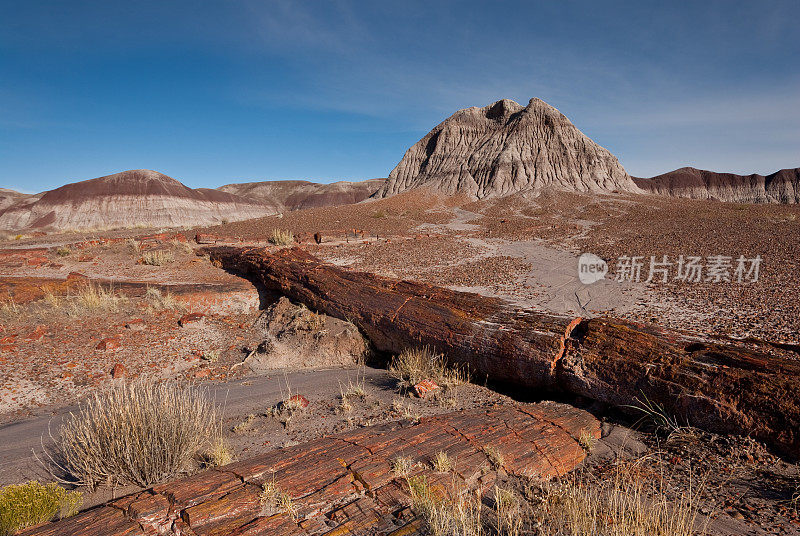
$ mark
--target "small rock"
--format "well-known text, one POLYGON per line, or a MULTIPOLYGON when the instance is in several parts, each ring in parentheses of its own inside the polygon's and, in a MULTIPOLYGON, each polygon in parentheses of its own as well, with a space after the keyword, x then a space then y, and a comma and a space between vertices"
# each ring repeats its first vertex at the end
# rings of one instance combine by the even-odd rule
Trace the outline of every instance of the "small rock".
POLYGON ((196 370, 193 375, 195 379, 208 378, 209 378, 211 374, 211 370, 207 368, 202 368, 196 370))
POLYGON ((111 374, 112 378, 116 379, 125 376, 126 372, 126 371, 125 367, 121 364, 120 363, 116 363, 113 368, 111 374))
POLYGON ((308 407, 309 403, 308 399, 302 395, 294 395, 290 397, 287 401, 292 404, 301 407, 299 408, 304 408, 308 407))
POLYGON ((424 398, 439 387, 436 383, 428 379, 426 379, 414 385, 414 390, 418 397, 424 398))
POLYGON ((140 331, 145 329, 146 327, 145 323, 143 319, 134 319, 125 324, 125 328, 134 331, 140 331))
POLYGON ((42 339, 45 334, 47 330, 45 326, 40 325, 35 328, 35 330, 25 336, 24 339, 28 341, 36 341, 42 339))
POLYGON ((122 347, 121 342, 119 338, 115 337, 108 338, 102 339, 95 349, 105 351, 113 351, 122 347))
POLYGON ((182 327, 186 327, 189 325, 198 323, 202 321, 206 316, 202 313, 188 313, 180 318, 178 323, 182 327))

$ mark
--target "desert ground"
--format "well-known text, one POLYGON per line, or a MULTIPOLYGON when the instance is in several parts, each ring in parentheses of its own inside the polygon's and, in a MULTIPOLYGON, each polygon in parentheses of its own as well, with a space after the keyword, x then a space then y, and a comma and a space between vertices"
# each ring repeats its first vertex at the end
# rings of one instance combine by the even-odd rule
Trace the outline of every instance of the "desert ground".
MULTIPOLYGON (((0 245, 0 290, 4 299, 0 327, 0 486, 46 476, 46 464, 41 462, 62 419, 87 395, 116 381, 147 376, 201 385, 221 407, 223 436, 235 461, 293 446, 325 436, 401 420, 417 421, 447 412, 541 402, 553 395, 498 385, 480 376, 442 388, 428 398, 413 396, 387 368, 392 356, 373 351, 352 323, 309 310, 216 265, 202 249, 211 245, 278 249, 268 241, 274 229, 291 231, 297 246, 327 262, 348 269, 503 298, 519 307, 585 317, 608 315, 699 333, 715 334, 739 340, 767 340, 774 355, 796 359, 800 342, 800 311, 797 304, 800 215, 799 205, 749 205, 638 195, 592 195, 549 191, 533 199, 523 194, 479 201, 414 190, 387 198, 344 206, 309 209, 211 227, 10 237, 0 245), (614 263, 620 256, 757 256, 763 259, 758 282, 619 282, 610 277, 588 286, 578 280, 577 258, 587 251, 614 263), (297 394, 309 405, 286 413, 280 405, 297 394)), ((665 496, 678 501, 688 489, 694 490, 700 534, 800 534, 797 505, 798 465, 748 437, 712 435, 683 423, 667 432, 645 419, 581 397, 562 397, 557 401, 587 410, 602 422, 602 434, 572 477, 601 482, 622 460, 663 481, 665 496)), ((84 508, 142 489, 134 485, 85 491, 84 508)), ((535 503, 536 489, 513 475, 497 476, 535 503)), ((535 525, 523 532, 537 534, 535 525)))

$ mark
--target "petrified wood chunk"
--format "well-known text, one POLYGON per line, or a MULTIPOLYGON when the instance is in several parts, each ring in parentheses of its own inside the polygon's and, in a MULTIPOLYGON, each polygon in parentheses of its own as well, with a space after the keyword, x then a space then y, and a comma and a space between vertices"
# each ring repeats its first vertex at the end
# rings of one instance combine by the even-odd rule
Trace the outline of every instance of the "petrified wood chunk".
POLYGON ((409 346, 432 345, 453 361, 468 364, 474 376, 536 389, 572 393, 616 405, 629 405, 645 398, 664 407, 681 421, 716 432, 748 434, 795 458, 800 457, 800 362, 795 358, 762 352, 730 340, 709 341, 700 336, 612 318, 583 319, 519 309, 501 299, 454 291, 422 283, 400 281, 329 265, 298 248, 280 250, 220 248, 206 250, 225 268, 258 278, 264 285, 316 310, 351 321, 363 331, 379 351, 398 352, 409 346))
POLYGON ((23 531, 20 536, 109 536, 159 534, 211 536, 320 533, 334 528, 337 532, 370 533, 371 528, 385 533, 403 526, 418 527, 412 514, 400 519, 395 514, 411 504, 405 479, 392 472, 391 461, 398 456, 411 456, 416 463, 411 474, 424 476, 447 493, 486 489, 496 479, 497 459, 508 474, 546 478, 567 473, 586 456, 578 441, 584 435, 600 437, 600 423, 588 413, 562 404, 544 403, 538 404, 474 409, 423 419, 417 424, 406 421, 365 427, 268 453, 162 485, 83 512, 71 518, 23 531), (267 515, 261 506, 262 485, 269 482, 291 497, 296 512, 267 515), (430 461, 442 450, 454 461, 451 474, 434 474, 430 461), (489 445, 499 453, 493 461, 485 450, 489 445))

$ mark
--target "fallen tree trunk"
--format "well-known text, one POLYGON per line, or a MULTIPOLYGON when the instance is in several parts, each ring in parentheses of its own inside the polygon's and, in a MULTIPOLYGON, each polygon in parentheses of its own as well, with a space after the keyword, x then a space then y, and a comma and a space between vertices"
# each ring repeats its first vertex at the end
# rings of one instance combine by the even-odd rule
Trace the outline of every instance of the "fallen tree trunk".
POLYGON ((360 328, 378 350, 396 353, 409 346, 429 345, 446 354, 451 361, 468 365, 473 377, 511 383, 540 392, 565 392, 620 406, 650 401, 658 404, 680 421, 718 433, 749 434, 793 458, 800 457, 800 364, 797 359, 754 350, 730 341, 707 341, 698 336, 614 318, 575 318, 516 308, 502 299, 449 290, 427 284, 394 280, 326 264, 299 248, 277 250, 218 247, 205 250, 225 268, 257 279, 266 286, 321 312, 351 321, 360 328))

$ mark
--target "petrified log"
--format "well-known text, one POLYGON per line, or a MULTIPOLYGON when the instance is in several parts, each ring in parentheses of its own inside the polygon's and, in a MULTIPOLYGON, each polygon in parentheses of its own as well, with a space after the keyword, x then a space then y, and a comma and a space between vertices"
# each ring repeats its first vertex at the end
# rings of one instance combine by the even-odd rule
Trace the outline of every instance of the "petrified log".
POLYGON ((227 269, 257 278, 265 285, 311 308, 355 323, 380 351, 397 352, 409 346, 431 345, 455 362, 467 364, 475 377, 510 383, 540 392, 550 391, 572 393, 622 407, 646 399, 661 405, 681 421, 718 433, 749 434, 793 458, 800 458, 800 362, 796 359, 755 350, 728 340, 711 341, 698 335, 612 318, 579 319, 517 308, 501 299, 450 290, 422 283, 395 280, 325 264, 299 248, 276 250, 264 249, 211 248, 206 251, 227 269))
POLYGON ((576 467, 586 456, 580 444, 582 436, 600 437, 600 422, 588 413, 563 404, 544 403, 465 410, 423 419, 417 424, 406 421, 373 425, 271 452, 164 484, 113 501, 70 518, 23 531, 19 536, 140 536, 160 534, 211 536, 286 534, 389 534, 401 519, 408 529, 401 534, 416 533, 406 479, 394 473, 390 462, 399 456, 410 457, 416 462, 410 474, 423 476, 447 494, 487 489, 497 479, 497 461, 507 473, 518 476, 544 478, 562 475, 576 467), (271 483, 291 497, 295 515, 265 511, 260 499, 264 483, 271 483), (436 474, 430 464, 441 450, 453 460, 453 467, 448 474, 436 474), (492 459, 484 449, 489 445, 500 454, 492 459))

